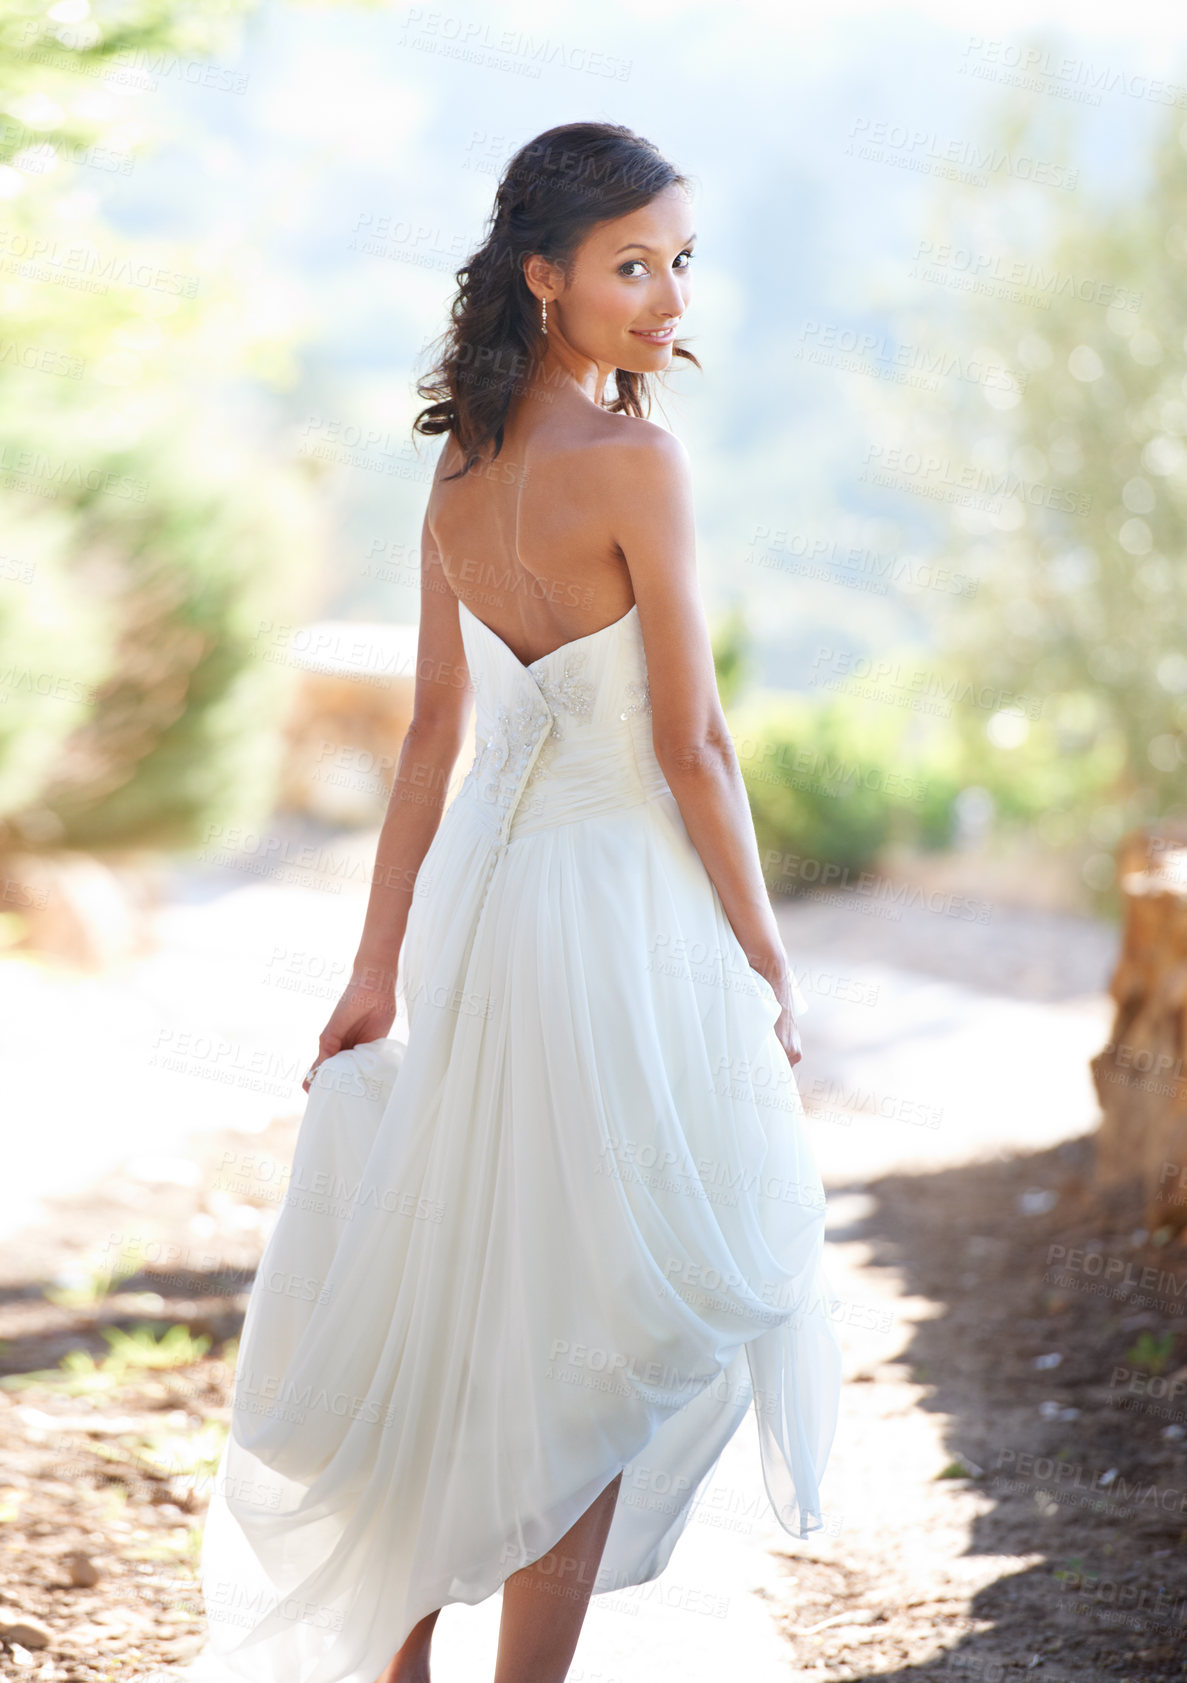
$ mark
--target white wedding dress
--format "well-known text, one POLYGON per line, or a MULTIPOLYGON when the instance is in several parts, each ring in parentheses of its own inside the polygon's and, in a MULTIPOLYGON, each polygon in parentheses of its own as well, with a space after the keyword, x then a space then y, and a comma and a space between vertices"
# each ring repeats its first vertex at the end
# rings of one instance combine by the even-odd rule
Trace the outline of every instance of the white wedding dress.
POLYGON ((819 1486, 836 1429, 841 1356, 822 1257, 825 1203, 792 1071, 772 1027, 780 1011, 773 989, 748 965, 654 756, 644 649, 636 611, 525 666, 464 604, 459 615, 477 702, 477 754, 420 867, 400 962, 409 1041, 373 1041, 325 1061, 311 1086, 285 1199, 258 1270, 241 1339, 231 1429, 208 1512, 201 1568, 209 1635, 187 1675, 271 1683, 374 1683, 416 1622, 443 1604, 486 1599, 509 1574, 547 1553, 621 1469, 623 1479, 595 1591, 645 1583, 664 1570, 698 1492, 754 1401, 766 1489, 781 1525, 800 1538, 822 1525, 819 1486))

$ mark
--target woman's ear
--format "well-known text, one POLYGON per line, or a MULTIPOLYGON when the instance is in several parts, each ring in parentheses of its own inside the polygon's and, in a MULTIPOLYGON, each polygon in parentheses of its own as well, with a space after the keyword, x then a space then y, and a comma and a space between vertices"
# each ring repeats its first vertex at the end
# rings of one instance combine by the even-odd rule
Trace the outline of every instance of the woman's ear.
POLYGON ((550 301, 555 295, 555 266, 539 254, 529 254, 522 259, 522 267, 525 280, 530 290, 538 301, 546 298, 550 301))

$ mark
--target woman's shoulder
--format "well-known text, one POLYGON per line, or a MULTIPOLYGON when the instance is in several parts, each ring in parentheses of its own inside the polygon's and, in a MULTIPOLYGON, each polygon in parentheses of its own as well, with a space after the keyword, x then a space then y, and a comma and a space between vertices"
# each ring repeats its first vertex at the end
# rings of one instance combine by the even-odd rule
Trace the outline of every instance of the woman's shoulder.
POLYGON ((536 477, 537 496, 559 495, 574 518, 582 509, 592 523, 617 535, 647 516, 647 511, 688 511, 693 498, 686 448, 672 432, 645 419, 597 410, 580 416, 575 426, 554 429, 536 477))
POLYGON ((686 479, 690 464, 687 449, 677 436, 666 428, 645 419, 616 413, 601 412, 591 422, 591 446, 586 453, 585 466, 612 484, 652 484, 686 479))
POLYGON ((638 507, 655 499, 665 505, 687 503, 691 495, 691 463, 686 447, 676 434, 646 419, 610 414, 603 419, 614 424, 606 430, 603 450, 591 459, 599 462, 601 471, 594 474, 609 506, 623 499, 638 507))
MULTIPOLYGON (((687 449, 677 435, 664 427, 643 418, 594 409, 566 425, 535 436, 530 447, 531 472, 538 482, 542 474, 549 479, 558 476, 571 486, 577 473, 585 485, 596 486, 599 493, 612 492, 615 486, 664 483, 686 480, 690 464, 687 449)), ((443 477, 459 470, 464 455, 453 433, 449 433, 438 458, 431 497, 439 495, 443 477)))
POLYGON ((682 441, 670 430, 650 420, 612 411, 595 411, 591 419, 601 442, 610 447, 620 449, 625 453, 645 456, 668 453, 687 454, 682 441))

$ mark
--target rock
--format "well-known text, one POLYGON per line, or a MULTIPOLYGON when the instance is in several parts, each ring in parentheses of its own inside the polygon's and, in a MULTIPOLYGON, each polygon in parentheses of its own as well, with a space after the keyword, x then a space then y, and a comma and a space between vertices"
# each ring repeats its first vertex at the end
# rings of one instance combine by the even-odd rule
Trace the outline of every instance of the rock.
POLYGON ((14 949, 47 955, 95 972, 148 951, 154 938, 152 918, 158 891, 153 866, 109 861, 78 851, 56 849, 42 853, 4 853, 0 866, 7 887, 5 909, 18 915, 20 925, 14 949))
POLYGON ((20 1646, 26 1649, 41 1649, 49 1646, 52 1639, 50 1630, 45 1624, 29 1615, 25 1615, 13 1620, 0 1617, 0 1639, 12 1646, 20 1646))
POLYGON ((71 1584, 76 1587, 93 1587, 99 1582, 100 1574, 91 1557, 82 1551, 72 1551, 62 1556, 62 1564, 69 1576, 71 1584))

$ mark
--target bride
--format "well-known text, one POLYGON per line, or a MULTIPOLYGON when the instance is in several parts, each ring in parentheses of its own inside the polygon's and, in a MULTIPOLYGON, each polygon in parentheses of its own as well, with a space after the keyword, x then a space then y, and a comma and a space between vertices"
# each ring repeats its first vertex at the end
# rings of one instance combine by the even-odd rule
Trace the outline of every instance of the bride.
POLYGON ((282 1210, 247 1311, 224 1474, 207 1525, 202 1571, 214 1643, 233 1674, 267 1682, 427 1683, 432 1632, 442 1605, 503 1593, 495 1683, 557 1683, 567 1675, 591 1595, 658 1576, 725 1444, 754 1403, 766 1489, 780 1523, 797 1537, 821 1527, 819 1490, 837 1420, 839 1356, 821 1261, 825 1204, 794 1079, 802 1004, 765 890, 747 800, 721 703, 697 580, 688 455, 675 436, 645 417, 650 383, 679 357, 696 240, 686 182, 649 142, 614 124, 577 123, 551 129, 520 149, 504 171, 486 240, 459 272, 451 323, 415 429, 444 439, 425 515, 415 713, 403 743, 351 980, 321 1034, 296 1156, 332 1171, 353 1150, 346 1219, 320 1216, 307 1201, 282 1210), (281 1303, 258 1284, 288 1258, 314 1274, 315 1301, 281 1303), (444 796, 476 702, 476 758, 448 809, 444 796), (359 1131, 357 1103, 382 1048, 390 1064, 359 1131), (408 1002, 408 1044, 389 1041, 400 985, 408 1002))

